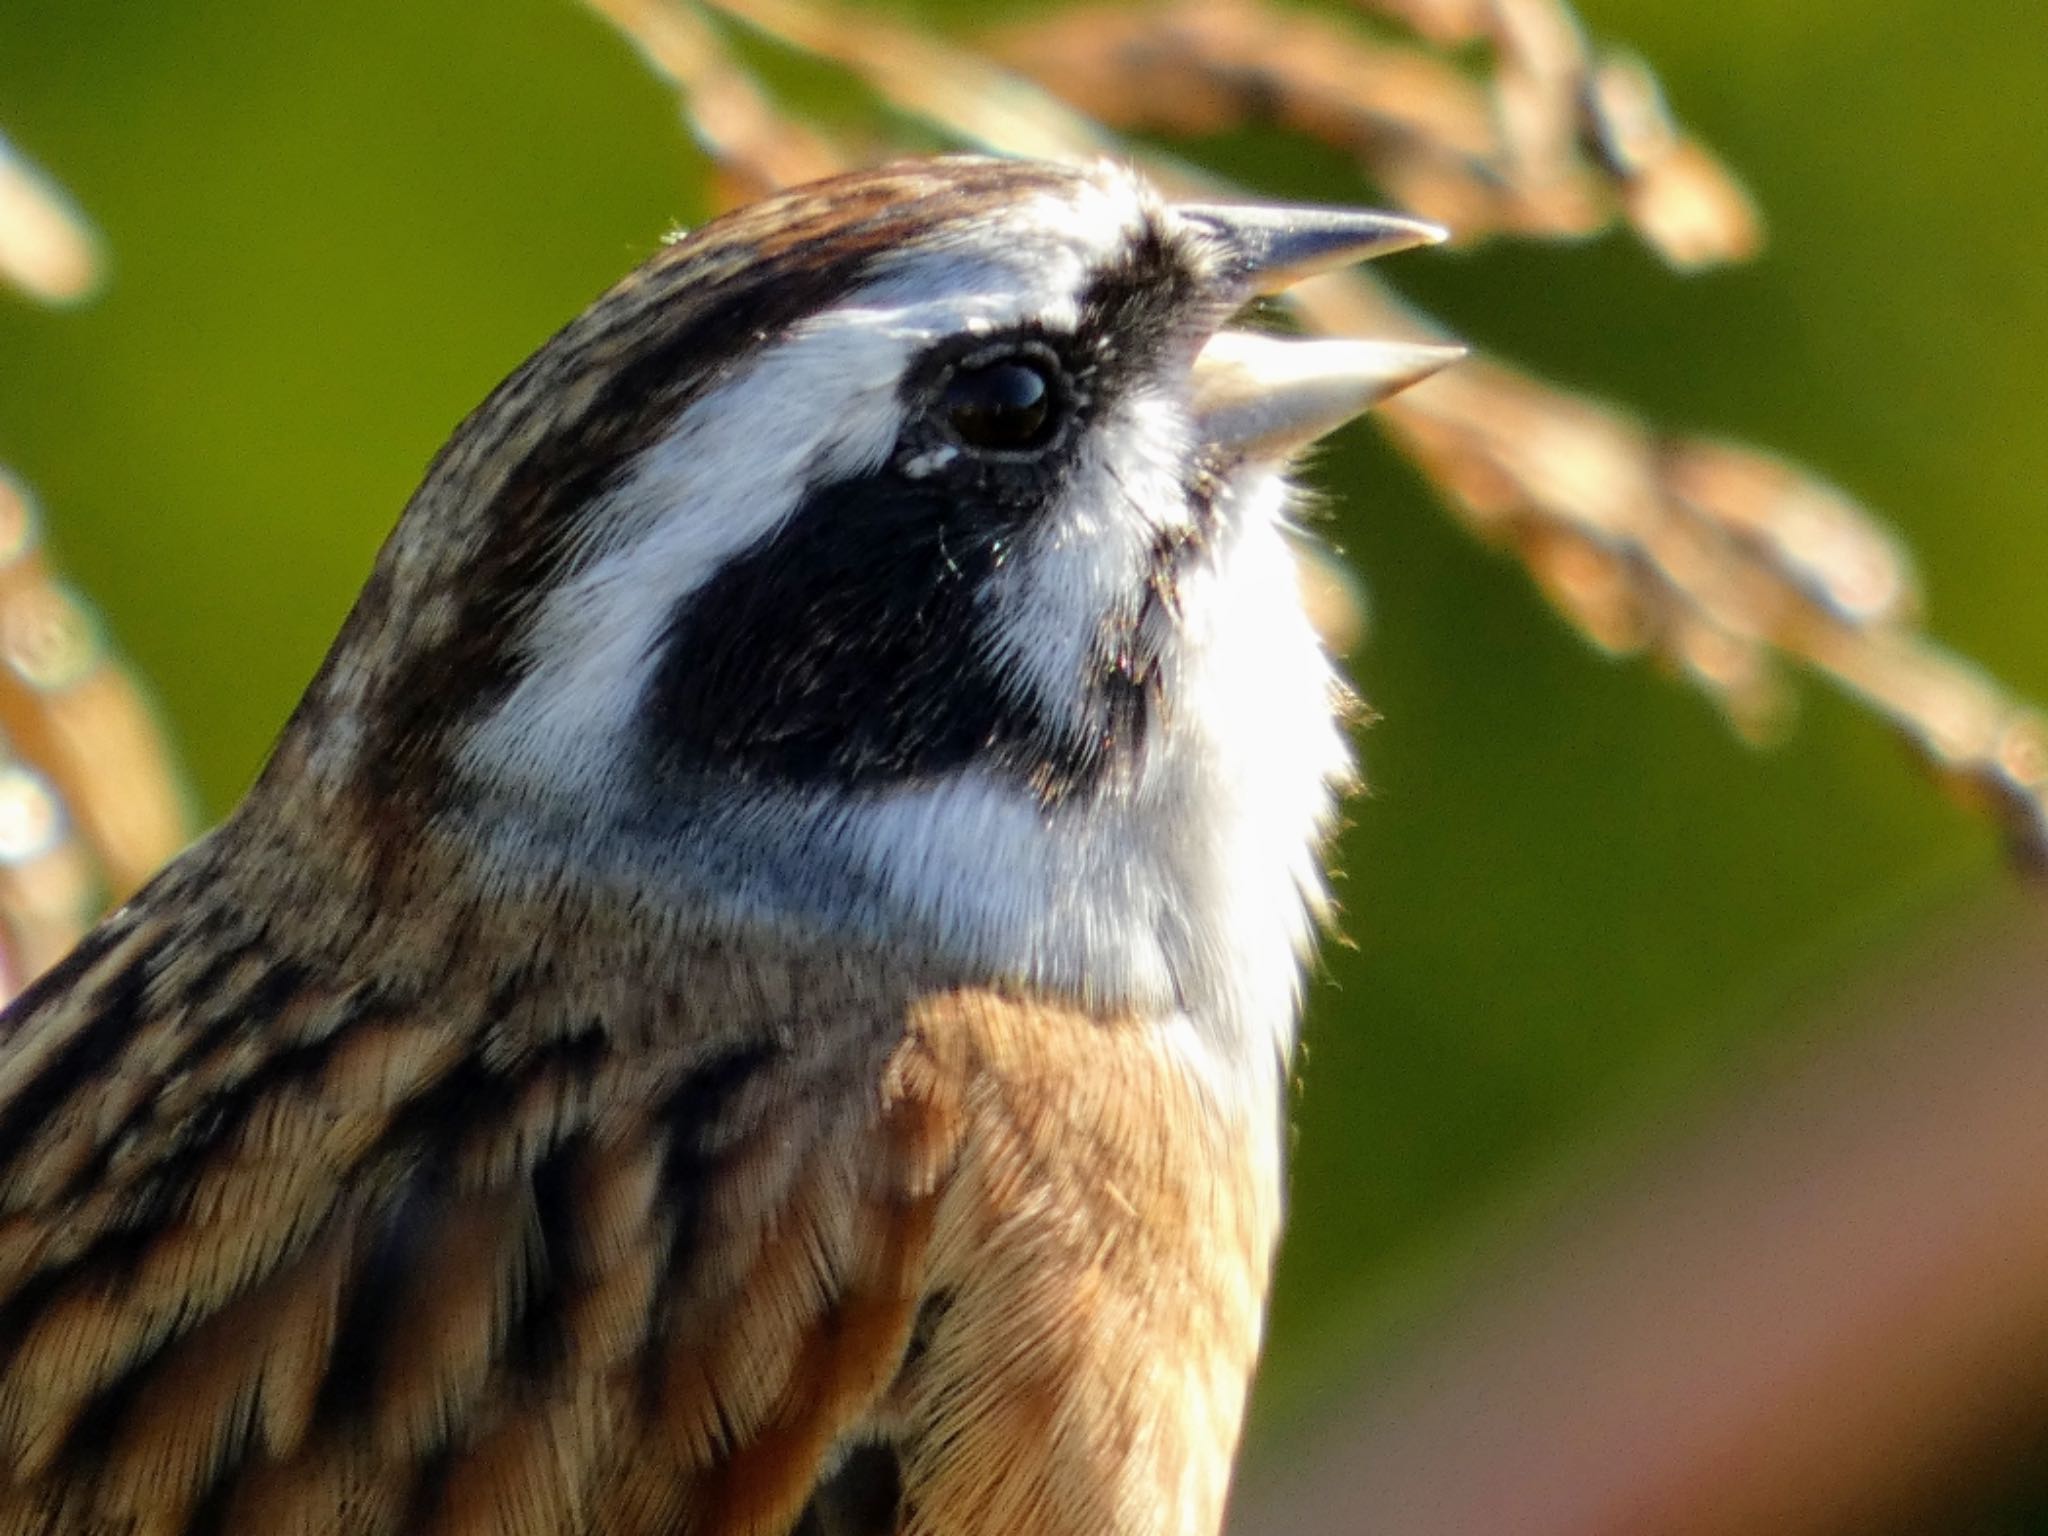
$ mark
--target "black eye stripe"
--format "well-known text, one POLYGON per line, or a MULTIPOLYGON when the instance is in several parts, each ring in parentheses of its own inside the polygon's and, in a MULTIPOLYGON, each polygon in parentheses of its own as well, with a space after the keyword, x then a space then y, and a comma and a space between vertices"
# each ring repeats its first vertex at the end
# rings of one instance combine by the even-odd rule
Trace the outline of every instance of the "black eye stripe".
POLYGON ((977 764, 1027 781, 1049 802, 1088 788, 1107 765, 1101 733, 1048 717, 988 642, 985 587, 1036 510, 965 506, 948 485, 911 486, 887 473, 820 488, 768 545, 732 563, 677 608, 644 709, 655 777, 729 775, 790 784, 830 783, 852 789, 931 779, 977 764))

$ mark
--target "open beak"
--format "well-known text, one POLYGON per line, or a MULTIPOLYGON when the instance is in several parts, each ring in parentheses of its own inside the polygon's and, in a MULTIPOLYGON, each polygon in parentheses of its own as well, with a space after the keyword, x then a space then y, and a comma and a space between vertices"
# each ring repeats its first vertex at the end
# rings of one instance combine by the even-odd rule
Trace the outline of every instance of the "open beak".
MULTIPOLYGON (((1312 339, 1224 330, 1208 340, 1193 364, 1192 395, 1198 426, 1205 440, 1245 459, 1276 461, 1286 458, 1379 402, 1465 356, 1463 347, 1358 339, 1312 339)), ((1422 221, 1374 211, 1283 205, 1181 204, 1174 212, 1219 236, 1230 256, 1230 279, 1244 298, 1276 293, 1305 277, 1447 238, 1441 227, 1422 221)))

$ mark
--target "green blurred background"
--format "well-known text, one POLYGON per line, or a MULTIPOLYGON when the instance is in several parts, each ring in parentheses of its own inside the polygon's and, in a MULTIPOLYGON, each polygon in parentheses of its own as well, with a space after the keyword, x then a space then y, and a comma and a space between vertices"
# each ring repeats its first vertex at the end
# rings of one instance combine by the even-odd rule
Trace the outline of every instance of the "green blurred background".
MULTIPOLYGON (((430 453, 489 386, 672 226, 702 216, 702 169, 664 88, 609 29, 570 0, 349 0, 310 7, 232 0, 185 6, 8 0, 0 8, 0 127, 69 186, 106 235, 114 270, 103 299, 71 313, 0 303, 0 454, 40 491, 61 556, 159 694, 210 816, 246 785, 430 453)), ((1817 695, 1783 750, 1748 751, 1700 700, 1645 668, 1594 656, 1549 614, 1513 565, 1466 542, 1393 456, 1361 430, 1318 467, 1336 496, 1335 536, 1365 575, 1373 627, 1354 671, 1382 718, 1363 743, 1372 788, 1341 849, 1348 933, 1313 1001, 1290 1239, 1259 1426, 1269 1442, 1435 1306, 1500 1232, 1629 1156, 1875 963, 1954 964, 2013 896, 1991 831, 1935 793, 1878 725, 1817 695)), ((2040 428, 2048 321, 2048 8, 2032 0, 1586 0, 1587 23, 1654 60, 1681 115, 1748 177, 1772 222, 1773 246, 1754 268, 1681 280, 1620 235, 1580 248, 1509 247, 1401 261, 1397 278, 1461 332, 1553 378, 1631 402, 1666 424, 1755 440, 1813 464, 1892 517, 1921 555, 1936 632, 2036 699, 2048 697, 2048 436, 2040 428)), ((1260 144, 1212 146, 1233 167, 1257 162, 1260 144)))

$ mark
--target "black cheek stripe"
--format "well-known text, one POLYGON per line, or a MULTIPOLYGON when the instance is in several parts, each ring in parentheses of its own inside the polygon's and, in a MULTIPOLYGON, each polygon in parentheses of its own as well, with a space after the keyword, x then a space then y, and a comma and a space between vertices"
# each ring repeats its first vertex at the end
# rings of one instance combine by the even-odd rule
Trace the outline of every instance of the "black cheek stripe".
POLYGON ((913 481, 888 471, 815 491, 776 538, 722 570, 681 605, 668 628, 646 706, 647 744, 657 778, 729 775, 794 785, 869 789, 935 779, 977 764, 1015 778, 1052 803, 1093 788, 1142 729, 1132 725, 1118 667, 1090 668, 1118 700, 1090 704, 1091 680, 1077 679, 1082 706, 1057 720, 1008 676, 990 643, 985 585, 1028 532, 1036 509, 963 494, 959 484, 913 481), (1112 732, 1096 715, 1118 717, 1112 732))

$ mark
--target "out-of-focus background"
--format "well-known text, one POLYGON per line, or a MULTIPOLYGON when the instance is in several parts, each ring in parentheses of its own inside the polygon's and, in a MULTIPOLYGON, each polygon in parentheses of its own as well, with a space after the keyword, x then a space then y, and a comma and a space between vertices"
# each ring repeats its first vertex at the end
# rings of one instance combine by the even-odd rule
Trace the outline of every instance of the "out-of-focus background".
MULTIPOLYGON (((1611 1504, 1555 1525, 1512 1518, 1580 1403, 1627 1404, 1646 1380, 1694 1402, 1694 1383, 1755 1382, 1748 1399, 1626 1451, 1626 1410, 1579 1486, 1701 1434, 1693 1461, 1739 1480, 1755 1395, 1782 1392, 1783 1436, 1901 1390, 1885 1364, 1923 1344, 1919 1309, 1981 1310, 1984 1357, 2045 1384, 2042 1199, 1983 1206, 2032 1134, 2026 1056, 2048 1025, 2039 901, 2016 885, 1988 823, 1940 795, 1879 725, 1814 689, 1777 750, 1744 747, 1701 699, 1646 667, 1597 656, 1551 615, 1517 567, 1458 533, 1395 454, 1360 428, 1317 462, 1331 537, 1362 576, 1370 629, 1351 666, 1379 718, 1361 741, 1369 784, 1340 848, 1345 932, 1312 996, 1289 1233, 1253 1433, 1247 1503, 1270 1528, 1456 1530, 1448 1495, 1382 1517, 1352 1501, 1325 1527, 1290 1502, 1354 1466, 1470 1457, 1463 1495, 1495 1472, 1508 1503, 1488 1530, 1692 1529, 1611 1504), (1921 1243, 1930 1257, 1852 1341, 1826 1334, 1840 1281, 1921 1243), (1786 1262, 1851 1207, 1869 1263, 1786 1262), (1816 1355, 1761 1348, 1756 1322, 1816 1313, 1816 1355), (1657 1353, 1670 1326, 1706 1326, 1699 1352, 1657 1353), (1975 1163, 1943 1139, 1960 1126, 1996 1142, 1975 1163), (1984 1242, 1981 1286, 1939 1264, 1984 1242), (1856 1205, 1922 1177, 1920 1204, 1856 1205), (1947 1236, 1908 1217, 1982 1209, 1947 1236), (1636 1348, 1609 1361, 1622 1388, 1589 1377, 1588 1354, 1636 1348), (1962 1039, 1982 1071, 1963 1072, 1942 1041, 1962 1039)), ((678 126, 672 94, 603 22, 570 0, 354 0, 332 5, 81 6, 62 0, 0 5, 0 128, 65 182, 105 236, 111 279, 97 302, 58 312, 0 300, 0 456, 37 488, 55 550, 158 696, 209 818, 250 780, 429 455, 494 381, 672 228, 706 213, 705 165, 678 126)), ((1771 247, 1753 266, 1679 278, 1625 237, 1403 257, 1394 280, 1453 327, 1517 363, 1684 429, 1757 441, 1818 467, 1891 518, 1919 556, 1935 632, 2028 696, 2048 699, 2048 261, 2048 7, 1946 0, 1586 0, 1587 24, 1652 59, 1685 120, 1743 173, 1770 221, 1771 247)), ((1937 1455, 1839 1529, 2048 1530, 2048 1503, 2027 1482, 2048 1433, 2048 1393, 1959 1371, 1923 1393, 1937 1455)), ((1186 152, 1294 195, 1356 196, 1346 167, 1246 130, 1186 152)), ((1695 1504, 1732 1493, 1708 1476, 1695 1504)))

